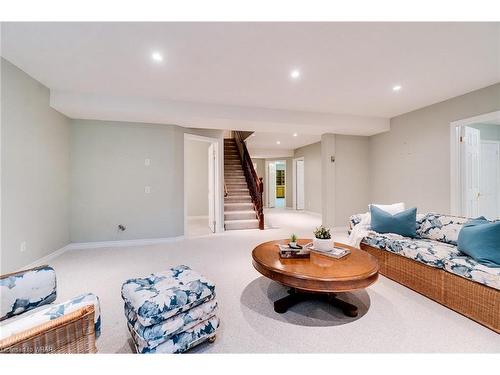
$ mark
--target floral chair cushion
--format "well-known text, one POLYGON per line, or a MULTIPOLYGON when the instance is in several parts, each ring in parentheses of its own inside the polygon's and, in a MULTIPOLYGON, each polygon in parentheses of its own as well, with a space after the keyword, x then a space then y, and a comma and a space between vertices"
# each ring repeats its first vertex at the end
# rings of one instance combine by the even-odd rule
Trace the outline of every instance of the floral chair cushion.
POLYGON ((24 314, 16 319, 8 320, 3 323, 0 327, 0 339, 3 339, 12 335, 17 334, 40 325, 49 321, 60 317, 64 315, 75 311, 85 306, 93 304, 95 309, 95 314, 94 321, 96 338, 100 335, 101 320, 100 315, 100 306, 98 297, 91 293, 88 293, 71 299, 65 302, 58 304, 53 304, 29 313, 24 314))
POLYGON ((206 320, 215 315, 217 307, 217 302, 215 298, 212 299, 185 312, 176 315, 158 324, 146 327, 140 324, 137 320, 137 316, 129 306, 125 305, 125 313, 128 321, 139 338, 140 337, 145 342, 144 346, 148 346, 150 347, 157 346, 172 336, 189 329, 201 322, 206 320))
POLYGON ((433 267, 444 268, 444 261, 452 256, 458 256, 460 253, 455 246, 437 241, 426 239, 412 239, 393 234, 381 234, 373 232, 370 235, 364 238, 363 243, 374 247, 392 252, 420 262, 433 267))
POLYGON ((461 217, 443 215, 434 213, 430 213, 424 216, 419 226, 417 224, 417 235, 421 237, 446 243, 457 245, 458 235, 463 226, 469 219, 461 217))
POLYGON ((56 275, 54 269, 48 266, 42 266, 27 270, 18 272, 0 277, 0 321, 52 302, 56 299, 56 275))
POLYGON ((479 263, 472 258, 463 255, 454 256, 444 261, 444 268, 449 272, 485 285, 500 290, 500 268, 488 267, 479 263))
POLYGON ((212 298, 215 294, 215 285, 210 281, 188 267, 181 265, 164 272, 160 272, 153 274, 145 278, 139 278, 127 280, 122 286, 122 297, 126 304, 136 313, 138 322, 143 326, 147 326, 157 324, 181 312, 186 311, 212 298))
POLYGON ((130 331, 138 353, 160 353, 171 354, 184 352, 213 336, 219 326, 220 322, 218 316, 213 316, 210 318, 201 322, 189 329, 174 335, 159 345, 154 347, 151 347, 145 344, 144 340, 139 337, 129 322, 128 325, 130 331))

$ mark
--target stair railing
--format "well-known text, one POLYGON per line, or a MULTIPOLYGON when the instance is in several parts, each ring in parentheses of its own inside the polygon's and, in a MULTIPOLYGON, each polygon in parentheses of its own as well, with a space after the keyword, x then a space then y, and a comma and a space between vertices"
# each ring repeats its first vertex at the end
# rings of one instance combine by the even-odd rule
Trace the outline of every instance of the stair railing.
POLYGON ((263 196, 264 188, 262 178, 258 177, 254 167, 246 145, 244 141, 248 132, 234 131, 234 137, 240 156, 242 162, 242 166, 245 176, 256 215, 256 217, 259 221, 259 229, 264 230, 263 196))

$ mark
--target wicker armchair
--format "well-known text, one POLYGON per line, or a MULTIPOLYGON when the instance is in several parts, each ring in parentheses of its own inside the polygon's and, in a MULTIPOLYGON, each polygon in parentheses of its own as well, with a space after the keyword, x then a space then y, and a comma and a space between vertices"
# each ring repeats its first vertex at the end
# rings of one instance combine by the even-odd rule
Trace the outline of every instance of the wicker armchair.
POLYGON ((0 353, 96 353, 96 339, 100 332, 100 323, 99 300, 95 295, 89 293, 71 299, 63 303, 57 304, 50 303, 56 299, 56 285, 55 272, 51 267, 43 266, 6 275, 0 276, 1 307, 0 344, 0 353))

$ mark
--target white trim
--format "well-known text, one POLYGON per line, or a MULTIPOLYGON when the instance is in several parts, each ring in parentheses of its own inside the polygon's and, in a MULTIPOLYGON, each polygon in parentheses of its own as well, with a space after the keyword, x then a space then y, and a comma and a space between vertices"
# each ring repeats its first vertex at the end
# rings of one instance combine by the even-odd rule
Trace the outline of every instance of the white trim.
POLYGON ((460 133, 459 129, 464 126, 479 123, 484 123, 500 119, 500 110, 472 117, 451 122, 450 125, 450 214, 457 216, 463 216, 462 205, 463 200, 462 197, 462 166, 460 140, 460 133))
POLYGON ((187 211, 187 198, 186 189, 187 181, 186 174, 187 176, 186 149, 186 144, 187 140, 206 142, 214 145, 215 155, 215 169, 214 173, 215 177, 215 219, 216 217, 215 233, 222 232, 224 231, 224 216, 223 199, 220 198, 223 196, 223 184, 221 187, 221 182, 223 179, 223 171, 221 167, 221 158, 223 158, 223 140, 221 141, 217 138, 209 137, 186 133, 184 133, 183 154, 183 170, 184 176, 183 180, 184 192, 184 236, 187 236, 187 220, 188 216, 187 211))
POLYGON ((185 236, 178 236, 176 237, 159 238, 128 240, 106 241, 97 242, 77 243, 71 243, 22 267, 17 271, 23 270, 37 266, 46 264, 51 260, 62 255, 68 251, 114 247, 125 247, 142 246, 175 242, 183 240, 185 236))
POLYGON ((35 267, 35 266, 47 264, 49 261, 63 254, 69 250, 70 250, 70 244, 67 245, 47 255, 42 257, 19 269, 16 271, 19 271, 35 267))
MULTIPOLYGON (((497 145, 499 154, 497 154, 498 162, 500 163, 500 141, 496 140, 492 140, 484 139, 485 140, 480 140, 480 143, 483 144, 493 144, 497 145)), ((500 212, 500 199, 497 199, 497 209, 496 207, 497 216, 497 218, 500 212)), ((500 187, 500 170, 499 173, 497 175, 497 187, 500 187)), ((500 169, 500 164, 497 165, 500 169)))
POLYGON ((175 237, 160 238, 144 239, 127 240, 107 241, 98 242, 76 243, 72 243, 67 246, 69 250, 94 249, 98 248, 117 247, 124 247, 143 246, 156 244, 169 243, 176 242, 184 239, 184 236, 179 236, 175 237))

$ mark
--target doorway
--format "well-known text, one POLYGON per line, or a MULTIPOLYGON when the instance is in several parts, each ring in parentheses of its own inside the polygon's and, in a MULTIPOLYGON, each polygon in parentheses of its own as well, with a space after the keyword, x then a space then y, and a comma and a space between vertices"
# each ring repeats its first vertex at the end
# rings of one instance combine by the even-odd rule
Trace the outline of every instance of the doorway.
POLYGON ((452 186, 452 199, 451 203, 452 213, 460 216, 473 217, 484 216, 489 219, 500 219, 500 111, 488 114, 452 123, 451 133, 452 137, 452 153, 451 158, 452 172, 451 176, 452 186))
POLYGON ((268 184, 267 192, 268 202, 268 208, 286 208, 286 160, 277 160, 269 163, 268 166, 268 180, 267 178, 268 184))
POLYGON ((191 236, 205 235, 220 231, 221 224, 220 220, 221 212, 220 204, 221 200, 220 195, 220 174, 221 169, 219 165, 219 142, 217 139, 189 134, 185 134, 184 139, 184 235, 191 236))
POLYGON ((293 201, 293 208, 297 210, 304 210, 304 204, 305 197, 304 186, 304 157, 294 159, 293 164, 294 168, 293 169, 294 173, 293 174, 294 178, 293 179, 294 192, 293 201))

